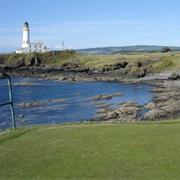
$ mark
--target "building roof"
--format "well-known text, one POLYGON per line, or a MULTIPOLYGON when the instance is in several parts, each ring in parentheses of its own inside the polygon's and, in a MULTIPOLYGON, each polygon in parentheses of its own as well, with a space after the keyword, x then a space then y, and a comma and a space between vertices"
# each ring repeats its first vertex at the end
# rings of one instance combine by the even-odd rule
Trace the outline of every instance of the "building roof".
POLYGON ((25 28, 29 28, 29 26, 28 22, 25 22, 24 25, 25 28))

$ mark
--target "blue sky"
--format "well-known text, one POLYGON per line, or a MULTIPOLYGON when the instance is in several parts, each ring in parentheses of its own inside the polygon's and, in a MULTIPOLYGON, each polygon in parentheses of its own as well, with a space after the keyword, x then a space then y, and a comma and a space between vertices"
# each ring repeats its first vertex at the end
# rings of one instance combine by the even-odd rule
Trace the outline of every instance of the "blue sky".
POLYGON ((167 1, 163 0, 0 0, 0 50, 2 51, 8 49, 13 50, 21 46, 22 26, 25 21, 29 21, 31 32, 31 41, 35 41, 42 40, 45 44, 51 48, 57 48, 61 45, 62 41, 65 41, 65 48, 85 48, 92 47, 113 46, 136 45, 167 45, 180 46, 180 1, 176 0, 167 1))

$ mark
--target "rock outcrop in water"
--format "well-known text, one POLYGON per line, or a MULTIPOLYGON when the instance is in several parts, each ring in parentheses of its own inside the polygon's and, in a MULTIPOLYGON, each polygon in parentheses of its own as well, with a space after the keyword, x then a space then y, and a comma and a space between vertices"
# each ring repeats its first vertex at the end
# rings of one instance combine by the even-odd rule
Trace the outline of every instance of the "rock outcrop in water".
POLYGON ((125 103, 120 104, 120 106, 115 108, 111 108, 108 106, 98 106, 102 109, 98 112, 98 117, 93 121, 98 121, 119 122, 127 122, 148 121, 153 121, 169 119, 173 119, 179 117, 180 113, 180 87, 176 87, 162 86, 164 85, 156 87, 152 90, 155 95, 152 101, 147 104, 143 106, 137 105, 139 104, 125 102, 125 103))
POLYGON ((110 108, 106 108, 102 110, 102 111, 98 113, 99 117, 96 119, 103 121, 107 121, 130 122, 138 121, 138 114, 140 110, 140 106, 137 104, 129 102, 130 103, 126 102, 128 103, 123 103, 118 107, 114 109, 110 108))
POLYGON ((170 74, 172 75, 167 78, 170 80, 180 80, 180 74, 176 73, 172 73, 174 74, 170 74))
POLYGON ((35 101, 33 102, 24 102, 17 105, 20 107, 26 109, 34 108, 42 106, 44 104, 41 102, 35 101))
POLYGON ((152 102, 146 105, 145 108, 149 110, 146 114, 145 112, 144 119, 147 120, 158 120, 171 118, 175 118, 179 116, 180 114, 180 89, 176 87, 172 87, 170 88, 166 87, 162 87, 154 90, 154 91, 156 95, 152 102))

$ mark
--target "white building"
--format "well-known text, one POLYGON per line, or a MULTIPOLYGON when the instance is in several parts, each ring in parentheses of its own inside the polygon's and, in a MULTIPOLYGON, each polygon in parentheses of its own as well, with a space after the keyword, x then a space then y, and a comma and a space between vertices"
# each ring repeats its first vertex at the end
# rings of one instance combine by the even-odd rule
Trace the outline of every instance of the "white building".
POLYGON ((22 48, 18 49, 17 51, 16 49, 16 53, 28 53, 37 52, 39 53, 48 52, 48 48, 45 46, 44 45, 42 42, 34 43, 30 43, 30 30, 29 25, 26 21, 24 24, 23 31, 23 33, 22 48))

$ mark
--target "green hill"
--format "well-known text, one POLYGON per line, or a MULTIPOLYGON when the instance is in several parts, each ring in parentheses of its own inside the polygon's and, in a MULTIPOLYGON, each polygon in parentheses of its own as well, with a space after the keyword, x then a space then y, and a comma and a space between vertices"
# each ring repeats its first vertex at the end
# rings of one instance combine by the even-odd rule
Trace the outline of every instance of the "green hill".
MULTIPOLYGON (((129 46, 113 47, 104 47, 94 48, 82 49, 78 50, 78 52, 88 54, 110 54, 119 53, 136 52, 158 52, 162 50, 162 49, 166 47, 164 46, 151 46, 143 45, 140 45, 136 46, 129 46)), ((169 48, 173 50, 171 51, 179 51, 180 49, 180 47, 176 47, 170 46, 169 48)))

